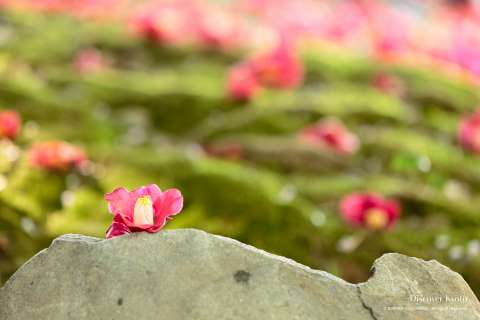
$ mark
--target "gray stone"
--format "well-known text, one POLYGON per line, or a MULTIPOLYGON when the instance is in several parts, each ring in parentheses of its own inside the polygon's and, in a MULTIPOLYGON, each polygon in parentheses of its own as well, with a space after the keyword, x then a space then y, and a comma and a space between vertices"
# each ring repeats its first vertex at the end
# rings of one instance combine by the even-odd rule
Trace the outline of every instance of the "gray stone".
POLYGON ((348 283, 323 271, 313 270, 288 259, 273 255, 230 239, 195 230, 161 231, 156 234, 139 233, 107 240, 68 234, 55 240, 49 248, 39 253, 17 271, 0 291, 0 320, 27 319, 45 320, 66 319, 247 319, 422 319, 480 319, 480 306, 477 299, 460 275, 434 261, 425 261, 396 254, 386 254, 375 262, 373 275, 367 282, 357 285, 348 283))

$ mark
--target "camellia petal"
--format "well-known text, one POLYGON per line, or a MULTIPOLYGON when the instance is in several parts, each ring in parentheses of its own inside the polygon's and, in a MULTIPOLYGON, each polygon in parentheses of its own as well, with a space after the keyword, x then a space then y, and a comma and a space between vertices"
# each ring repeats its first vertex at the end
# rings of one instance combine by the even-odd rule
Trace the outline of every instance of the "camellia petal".
POLYGON ((127 226, 123 223, 123 220, 120 215, 116 215, 112 223, 108 229, 107 228, 106 237, 107 239, 118 236, 128 233, 132 233, 131 232, 127 226))
POLYGON ((354 193, 343 198, 340 204, 340 211, 344 219, 348 222, 355 225, 362 225, 362 214, 365 209, 365 198, 363 195, 354 193))
POLYGON ((155 203, 158 199, 162 197, 162 192, 160 188, 158 186, 154 184, 150 184, 150 185, 143 186, 132 191, 131 193, 137 197, 150 196, 153 203, 155 203))
POLYGON ((177 189, 167 189, 163 194, 162 198, 157 200, 155 204, 156 211, 163 213, 166 217, 178 214, 182 210, 183 206, 183 198, 181 192, 177 189))
POLYGON ((118 188, 113 191, 105 195, 105 198, 108 202, 108 206, 110 213, 115 214, 128 215, 132 212, 134 204, 131 198, 130 193, 127 189, 123 188, 118 188))

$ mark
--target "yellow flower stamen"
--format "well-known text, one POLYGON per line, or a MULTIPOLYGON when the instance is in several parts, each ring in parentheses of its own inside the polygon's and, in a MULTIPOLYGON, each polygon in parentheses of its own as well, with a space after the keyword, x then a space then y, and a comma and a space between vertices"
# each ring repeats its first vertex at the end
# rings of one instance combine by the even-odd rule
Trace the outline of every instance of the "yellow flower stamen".
POLYGON ((150 196, 142 196, 144 197, 139 197, 136 201, 134 209, 134 214, 133 221, 135 225, 153 225, 154 219, 153 204, 150 196))
POLYGON ((386 212, 383 210, 376 208, 375 208, 368 210, 365 214, 365 224, 368 229, 373 230, 380 230, 386 227, 388 223, 388 218, 386 212))

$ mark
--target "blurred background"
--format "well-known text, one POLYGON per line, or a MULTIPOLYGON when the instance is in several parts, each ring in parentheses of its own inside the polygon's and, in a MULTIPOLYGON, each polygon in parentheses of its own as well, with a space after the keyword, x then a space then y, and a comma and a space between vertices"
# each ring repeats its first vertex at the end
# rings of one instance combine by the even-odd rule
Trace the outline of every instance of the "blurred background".
POLYGON ((92 0, 0 0, 0 280, 2 284, 20 265, 62 233, 75 233, 103 237, 112 219, 103 196, 120 185, 131 189, 152 182, 164 189, 176 187, 184 194, 185 208, 166 228, 196 228, 230 237, 355 282, 367 280, 373 261, 386 252, 397 252, 426 259, 436 259, 462 274, 478 295, 480 288, 480 114, 476 110, 480 100, 480 8, 475 1, 265 0, 210 1, 192 0, 164 1, 92 0))

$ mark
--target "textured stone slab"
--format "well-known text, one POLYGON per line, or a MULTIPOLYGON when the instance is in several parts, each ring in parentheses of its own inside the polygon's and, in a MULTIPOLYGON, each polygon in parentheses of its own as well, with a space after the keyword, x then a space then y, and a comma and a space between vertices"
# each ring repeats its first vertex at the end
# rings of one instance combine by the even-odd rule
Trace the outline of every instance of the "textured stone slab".
POLYGON ((0 291, 0 320, 23 319, 53 320, 58 319, 307 319, 456 319, 480 319, 480 307, 479 302, 461 276, 433 260, 429 262, 396 254, 387 254, 376 261, 374 274, 368 282, 356 286, 322 271, 316 271, 285 258, 273 255, 230 239, 195 230, 185 229, 152 234, 140 233, 107 240, 68 234, 55 240, 49 248, 39 253, 16 272, 0 291))

